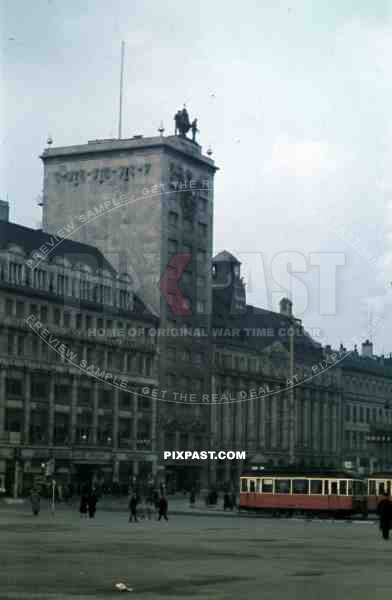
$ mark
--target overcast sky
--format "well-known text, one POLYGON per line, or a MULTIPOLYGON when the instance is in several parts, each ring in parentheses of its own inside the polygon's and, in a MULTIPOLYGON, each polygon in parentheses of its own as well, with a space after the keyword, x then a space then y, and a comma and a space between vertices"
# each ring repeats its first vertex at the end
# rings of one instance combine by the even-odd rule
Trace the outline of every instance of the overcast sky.
MULTIPOLYGON (((240 258, 248 285, 248 302, 267 305, 286 293, 271 276, 271 261, 278 253, 294 251, 303 256, 309 266, 309 252, 345 254, 345 265, 337 268, 336 314, 321 315, 319 296, 330 308, 333 303, 333 284, 319 281, 319 270, 315 265, 296 275, 308 287, 307 299, 299 284, 292 287, 297 314, 309 328, 320 328, 322 341, 333 344, 360 336, 370 316, 386 318, 385 323, 374 333, 377 352, 392 352, 390 296, 385 294, 385 281, 391 279, 392 207, 388 203, 392 190, 391 162, 392 50, 392 5, 390 1, 346 0, 331 3, 308 0, 179 1, 81 0, 2 0, 2 63, 0 197, 10 199, 12 220, 33 227, 38 225, 41 215, 35 201, 42 188, 42 166, 39 158, 49 133, 57 146, 116 136, 121 39, 126 40, 125 87, 123 135, 155 135, 162 119, 168 135, 173 133, 173 114, 186 102, 191 118, 198 117, 203 151, 210 145, 219 170, 215 184, 214 252, 227 249, 240 258), (328 226, 334 221, 351 233, 351 244, 328 226), (373 257, 381 264, 378 268, 371 264, 373 257)), ((285 273, 285 265, 278 264, 276 272, 285 273)))

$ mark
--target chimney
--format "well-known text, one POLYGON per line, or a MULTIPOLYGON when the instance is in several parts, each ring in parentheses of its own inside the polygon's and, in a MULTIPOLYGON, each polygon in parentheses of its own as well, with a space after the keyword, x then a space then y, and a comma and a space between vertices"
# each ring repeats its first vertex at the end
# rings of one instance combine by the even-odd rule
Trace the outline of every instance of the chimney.
POLYGON ((365 357, 372 357, 373 355, 373 343, 368 340, 366 340, 366 341, 362 343, 362 356, 365 357))
POLYGON ((9 206, 8 202, 1 200, 0 201, 0 221, 4 221, 8 222, 9 220, 9 206))
POLYGON ((280 302, 280 313, 288 317, 292 317, 292 307, 293 305, 291 301, 287 298, 282 298, 280 302))

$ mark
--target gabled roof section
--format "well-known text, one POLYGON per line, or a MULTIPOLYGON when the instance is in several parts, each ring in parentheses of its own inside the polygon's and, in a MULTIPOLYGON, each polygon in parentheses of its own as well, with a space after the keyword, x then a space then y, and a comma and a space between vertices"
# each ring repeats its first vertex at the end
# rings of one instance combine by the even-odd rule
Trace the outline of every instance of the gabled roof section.
POLYGON ((60 243, 60 238, 42 231, 33 229, 27 227, 4 221, 0 221, 0 248, 5 248, 15 245, 24 249, 27 255, 31 255, 32 252, 37 252, 43 254, 39 249, 44 246, 48 252, 46 255, 49 261, 56 257, 60 257, 68 261, 74 266, 79 263, 84 264, 89 267, 95 272, 98 268, 107 270, 113 275, 117 274, 115 270, 100 251, 94 246, 78 242, 68 239, 63 239, 60 243))

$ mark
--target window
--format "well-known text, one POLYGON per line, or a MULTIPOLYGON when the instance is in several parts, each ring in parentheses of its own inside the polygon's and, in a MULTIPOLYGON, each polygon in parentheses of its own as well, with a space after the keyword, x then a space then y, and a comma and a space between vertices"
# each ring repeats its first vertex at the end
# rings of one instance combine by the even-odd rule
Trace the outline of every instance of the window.
POLYGON ((22 381, 17 379, 13 379, 7 378, 6 381, 6 394, 9 396, 15 396, 19 397, 23 395, 23 392, 22 381))
POLYGON ((201 213, 205 214, 207 211, 207 199, 202 197, 201 197, 199 201, 199 206, 201 213))
POLYGON ((76 329, 79 330, 82 328, 83 316, 82 314, 78 313, 76 316, 76 329))
POLYGON ((173 227, 177 227, 178 221, 178 214, 174 211, 170 211, 168 217, 169 226, 173 227))
POLYGON ((198 300, 196 304, 197 309, 197 313, 202 314, 204 314, 206 311, 206 302, 204 301, 198 300))
POLYGON ((262 492, 265 493, 272 493, 273 491, 273 480, 271 479, 263 479, 262 482, 262 492))
POLYGON ((191 233, 193 229, 193 224, 192 220, 185 218, 184 218, 183 222, 183 226, 184 232, 189 233, 191 233))
POLYGON ((207 225, 204 223, 199 222, 198 225, 198 233, 200 237, 206 237, 207 233, 207 225))
POLYGON ((241 478, 241 492, 246 493, 248 490, 247 481, 248 480, 243 478, 242 480, 241 478))
POLYGON ((276 479, 275 482, 275 493, 282 494, 289 494, 290 492, 290 480, 288 479, 276 479))
POLYGON ((256 490, 255 485, 255 480, 250 480, 250 485, 249 490, 251 493, 255 493, 256 490))
POLYGON ((24 318, 25 308, 25 306, 23 302, 17 302, 16 305, 16 317, 19 318, 24 318))
POLYGON ((310 494, 314 494, 314 495, 323 493, 322 488, 322 480, 310 480, 310 494))
POLYGON ((12 316, 13 314, 13 305, 14 305, 12 300, 8 299, 6 300, 5 311, 7 316, 12 316))
POLYGON ((339 494, 342 495, 347 495, 347 481, 343 480, 339 482, 339 494))
POLYGON ((368 494, 371 495, 376 495, 376 481, 374 480, 369 480, 368 483, 368 494))
POLYGON ((24 354, 24 337, 22 336, 18 336, 17 339, 17 354, 20 356, 24 354))
POLYGON ((292 482, 292 490, 293 494, 308 494, 308 480, 304 479, 294 479, 292 482))
POLYGON ((330 489, 329 491, 330 495, 338 495, 338 482, 336 481, 330 481, 330 489))
POLYGON ((56 308, 53 312, 53 321, 55 325, 60 325, 61 323, 61 312, 60 310, 56 308))
POLYGON ((47 322, 48 318, 48 310, 47 306, 45 306, 41 305, 41 321, 43 322, 47 322))
POLYGON ((177 240, 171 239, 169 239, 168 242, 168 250, 169 254, 173 254, 177 253, 178 249, 178 244, 177 240))
POLYGON ((167 349, 167 353, 168 359, 173 360, 177 359, 176 358, 176 348, 174 347, 168 347, 167 349))

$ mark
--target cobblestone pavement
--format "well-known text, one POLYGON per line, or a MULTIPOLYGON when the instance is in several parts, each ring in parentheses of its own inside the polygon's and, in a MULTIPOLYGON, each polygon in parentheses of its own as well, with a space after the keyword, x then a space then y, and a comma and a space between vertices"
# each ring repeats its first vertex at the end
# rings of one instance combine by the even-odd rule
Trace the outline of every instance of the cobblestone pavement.
POLYGON ((114 584, 121 582, 133 588, 132 596, 124 591, 123 598, 166 600, 170 598, 200 600, 244 599, 281 600, 286 599, 347 600, 390 599, 392 595, 392 542, 382 541, 375 523, 358 523, 272 519, 244 519, 235 515, 224 518, 186 515, 169 517, 169 522, 144 521, 129 525, 126 514, 119 511, 98 510, 95 520, 80 519, 77 510, 60 508, 53 516, 46 505, 38 517, 32 517, 27 505, 15 507, 3 505, 0 509, 0 600, 109 600, 121 597, 114 584))

